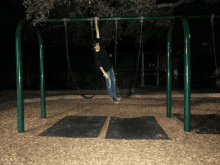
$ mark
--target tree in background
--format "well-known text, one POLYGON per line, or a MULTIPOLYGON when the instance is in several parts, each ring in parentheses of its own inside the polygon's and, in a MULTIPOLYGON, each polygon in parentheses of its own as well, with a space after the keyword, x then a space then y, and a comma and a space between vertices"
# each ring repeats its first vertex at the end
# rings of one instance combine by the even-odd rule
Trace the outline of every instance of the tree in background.
MULTIPOLYGON (((53 24, 53 29, 45 22, 49 17, 50 19, 57 18, 84 18, 97 16, 102 17, 124 17, 155 16, 172 16, 175 14, 174 9, 181 6, 185 4, 190 4, 195 2, 197 0, 180 0, 174 3, 168 3, 174 1, 158 0, 117 0, 119 1, 111 0, 105 0, 101 1, 93 0, 30 0, 24 0, 23 4, 27 10, 26 11, 26 20, 32 20, 32 26, 39 24, 45 27, 42 29, 42 33, 54 30, 55 32, 60 31, 64 32, 59 28, 63 28, 63 24, 57 23, 53 24)), ((163 32, 166 31, 170 23, 170 20, 148 20, 150 21, 145 21, 144 25, 147 30, 143 37, 152 38, 156 38, 160 37, 163 32), (158 35, 153 35, 156 33, 158 35)), ((85 22, 77 22, 73 23, 68 23, 68 33, 72 35, 72 39, 68 42, 83 44, 84 43, 82 35, 90 32, 89 24, 85 22), (76 28, 77 30, 77 35, 76 32, 76 28)), ((122 26, 125 21, 121 21, 118 25, 118 39, 120 40, 122 36, 129 35, 135 40, 135 44, 139 42, 139 32, 140 26, 137 26, 137 21, 130 21, 126 22, 126 26, 124 30, 122 26)), ((100 34, 102 38, 105 45, 108 46, 110 42, 115 40, 115 25, 114 21, 104 21, 100 23, 100 34)), ((210 4, 218 2, 218 0, 203 0, 203 2, 209 2, 210 4)))
MULTIPOLYGON (((18 20, 26 18, 28 20, 33 24, 27 24, 22 31, 25 31, 23 39, 24 43, 36 48, 38 50, 39 45, 33 25, 40 25, 39 28, 42 34, 44 42, 44 48, 49 47, 52 49, 58 46, 63 47, 65 46, 64 33, 64 26, 63 22, 59 23, 46 23, 46 19, 61 18, 85 18, 97 16, 102 17, 125 17, 154 16, 192 15, 193 14, 197 15, 217 13, 219 4, 219 0, 143 0, 101 0, 41 0, 1 0, 0 11, 2 15, 7 15, 7 17, 3 17, 2 23, 5 25, 0 28, 0 34, 4 40, 3 47, 10 46, 4 54, 4 59, 9 58, 8 54, 12 54, 11 59, 11 70, 15 71, 14 56, 14 36, 18 20)), ((72 22, 68 24, 68 39, 70 47, 86 44, 85 38, 87 39, 91 34, 89 22, 72 22)), ((150 40, 159 38, 164 41, 166 40, 167 31, 170 21, 165 20, 161 21, 157 20, 144 21, 143 41, 144 43, 146 38, 150 40)), ((140 25, 139 21, 118 21, 118 41, 119 43, 124 35, 129 36, 138 46, 140 34, 140 25)), ((100 21, 99 23, 101 36, 106 46, 112 41, 115 42, 115 25, 114 21, 100 21)), ((6 63, 2 59, 0 63, 2 67, 6 63)), ((175 44, 180 43, 175 40, 175 44)), ((183 40, 182 38, 178 38, 178 40, 183 40)), ((181 46, 183 46, 182 42, 180 42, 181 46)))

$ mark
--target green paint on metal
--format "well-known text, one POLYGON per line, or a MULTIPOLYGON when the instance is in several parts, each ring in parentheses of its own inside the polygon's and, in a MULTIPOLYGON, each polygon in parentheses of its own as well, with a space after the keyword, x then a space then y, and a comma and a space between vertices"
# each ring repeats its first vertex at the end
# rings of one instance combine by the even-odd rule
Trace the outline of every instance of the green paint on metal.
MULTIPOLYGON (((157 17, 151 16, 153 17, 148 16, 150 17, 143 17, 143 19, 150 20, 174 20, 176 18, 181 18, 184 16, 165 16, 157 17)), ((82 22, 91 21, 91 19, 94 20, 94 18, 78 18, 74 19, 66 19, 67 22, 82 22)), ((117 20, 120 21, 131 21, 140 20, 141 17, 122 17, 124 18, 118 17, 117 20)), ((210 16, 208 15, 198 16, 194 15, 196 16, 186 16, 186 18, 191 19, 207 18, 211 18, 211 14, 210 16)), ((47 22, 62 22, 65 20, 63 19, 48 19, 47 22)), ((113 21, 116 19, 114 18, 99 18, 99 21, 113 21)), ((215 16, 215 18, 220 18, 220 16, 215 16)))
MULTIPOLYGON (((165 17, 143 17, 143 19, 152 20, 159 20, 164 19, 162 20, 169 19, 174 19, 177 17, 173 16, 167 17, 163 16, 165 17)), ((118 17, 117 20, 122 21, 122 20, 127 21, 131 21, 140 20, 141 17, 123 17, 125 18, 118 17)), ((67 23, 68 21, 71 22, 87 21, 91 21, 91 18, 79 18, 75 19, 66 19, 67 23)), ((65 20, 63 19, 49 19, 46 21, 51 22, 62 22, 65 20)), ((114 18, 99 18, 99 21, 113 21, 116 19, 114 18)))
POLYGON ((16 46, 16 73, 17 91, 17 107, 18 131, 19 133, 24 132, 24 114, 23 107, 24 109, 23 102, 23 80, 22 63, 22 56, 21 41, 22 29, 24 24, 24 20, 20 20, 17 26, 16 33, 16 40, 15 38, 16 46))
MULTIPOLYGON (((207 18, 211 18, 211 14, 210 16, 185 16, 187 17, 179 16, 157 17, 133 17, 117 18, 117 20, 121 20, 133 21, 143 19, 152 20, 160 20, 162 19, 173 20, 176 18, 182 19, 184 28, 184 41, 185 45, 184 52, 184 131, 190 132, 190 92, 190 87, 191 83, 190 78, 191 73, 190 66, 190 32, 188 22, 186 18, 191 19, 207 18)), ((24 24, 24 20, 20 20, 17 26, 16 33, 16 70, 17 92, 17 107, 18 129, 18 133, 24 132, 24 117, 23 96, 23 91, 22 62, 21 39, 21 34, 22 28, 24 24)), ((172 33, 174 22, 172 22, 169 29, 167 48, 167 117, 171 118, 171 59, 171 43, 172 33)), ((44 66, 44 59, 43 44, 41 35, 39 30, 36 28, 38 38, 40 47, 40 71, 41 101, 41 117, 46 119, 45 91, 45 87, 44 66)), ((66 21, 74 22, 81 21, 90 21, 95 19, 93 18, 80 18, 76 19, 66 19, 66 21)), ((63 22, 65 19, 48 19, 47 22, 63 22)), ((99 21, 112 21, 116 20, 116 18, 99 18, 99 21)), ((215 18, 220 18, 220 16, 215 16, 215 18)))
POLYGON ((43 43, 41 34, 37 27, 35 27, 36 29, 37 34, 39 42, 40 52, 40 81, 41 97, 41 118, 46 118, 46 111, 45 96, 45 78, 44 74, 45 76, 44 71, 44 56, 43 43))
MULTIPOLYGON (((196 16, 186 16, 187 19, 194 19, 207 18, 211 18, 213 16, 211 15, 204 15, 198 16, 194 15, 196 16)), ((216 14, 215 18, 220 18, 220 16, 217 16, 216 14)))
POLYGON ((174 24, 174 20, 170 25, 168 34, 167 49, 167 117, 170 118, 172 117, 171 110, 172 101, 171 100, 172 82, 171 64, 171 47, 172 33, 174 24))
MULTIPOLYGON (((24 118, 23 93, 23 84, 22 65, 22 53, 21 42, 22 28, 24 25, 25 20, 20 20, 17 26, 16 33, 16 40, 15 38, 16 46, 16 72, 17 92, 17 109, 18 129, 18 133, 20 133, 24 132, 24 118)), ((40 50, 40 75, 41 97, 41 118, 46 118, 46 113, 45 94, 45 86, 44 67, 44 59, 43 44, 41 35, 39 30, 36 28, 38 38, 39 42, 40 50)))

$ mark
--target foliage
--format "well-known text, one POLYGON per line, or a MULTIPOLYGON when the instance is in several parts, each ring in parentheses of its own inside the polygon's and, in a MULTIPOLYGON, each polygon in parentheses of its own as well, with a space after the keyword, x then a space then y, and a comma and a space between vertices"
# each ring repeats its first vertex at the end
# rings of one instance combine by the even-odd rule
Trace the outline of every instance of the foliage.
POLYGON ((24 0, 23 5, 27 8, 26 15, 28 21, 34 17, 33 23, 34 25, 39 22, 45 22, 49 17, 51 11, 52 17, 56 15, 56 18, 60 18, 67 17, 67 18, 88 17, 88 15, 92 16, 107 17, 114 17, 118 16, 122 17, 127 16, 127 17, 131 16, 150 15, 150 14, 155 15, 159 15, 163 13, 159 10, 155 10, 157 9, 155 0, 140 1, 134 0, 127 1, 121 0, 120 1, 110 0, 99 1, 95 0, 73 0, 75 1, 67 0, 24 0))
MULTIPOLYGON (((27 20, 32 20, 32 24, 28 27, 34 29, 31 26, 39 24, 43 27, 41 33, 47 33, 53 31, 56 33, 64 33, 64 29, 63 23, 52 23, 54 27, 51 27, 51 23, 46 23, 47 19, 72 18, 85 18, 97 16, 102 17, 129 17, 152 16, 174 16, 174 9, 183 4, 191 3, 197 0, 179 0, 174 3, 167 3, 161 4, 162 0, 101 0, 33 0, 24 0, 23 4, 27 10, 26 11, 26 16, 27 20)), ((90 24, 87 22, 75 22, 73 23, 68 23, 68 35, 72 34, 71 35, 71 39, 69 36, 69 44, 73 45, 80 44, 85 44, 85 39, 91 36, 90 28, 90 24)), ((164 32, 166 32, 170 22, 169 20, 149 20, 144 22, 143 28, 145 29, 145 33, 143 33, 143 38, 153 39, 158 38, 162 38, 164 32)), ((136 42, 134 43, 139 43, 140 29, 140 22, 134 21, 120 21, 118 24, 118 41, 122 40, 122 37, 128 35, 136 42)), ((99 23, 100 35, 103 40, 103 43, 108 47, 111 41, 115 41, 115 21, 104 21, 99 23)), ((57 35, 53 35, 54 39, 51 41, 56 42, 53 44, 63 44, 64 42, 55 37, 57 35)), ((215 3, 219 1, 217 0, 213 1, 209 0, 203 0, 203 2, 210 3, 215 3)), ((46 36, 46 40, 50 41, 52 36, 46 36)))
MULTIPOLYGON (((120 0, 121 1, 109 0, 100 1, 94 0, 76 0, 72 1, 68 0, 24 0, 23 5, 27 8, 26 15, 27 20, 32 20, 31 26, 29 26, 29 30, 34 26, 38 24, 45 27, 42 29, 42 33, 51 31, 51 27, 46 24, 46 21, 49 17, 50 19, 57 18, 84 18, 97 16, 102 17, 138 17, 142 15, 144 16, 155 15, 162 16, 167 14, 166 11, 168 10, 162 10, 157 7, 155 0, 142 1, 132 0, 126 0, 128 1, 120 0)), ((73 23, 68 23, 68 34, 71 34, 71 39, 69 39, 69 44, 76 43, 81 44, 85 44, 83 39, 88 37, 90 33, 90 24, 86 22, 75 22, 73 23)), ((104 44, 108 46, 110 42, 115 40, 115 23, 116 22, 112 21, 99 22, 100 35, 104 44)), ((134 38, 136 43, 140 42, 139 41, 139 37, 140 23, 138 27, 136 21, 129 21, 128 25, 125 30, 123 28, 125 21, 120 21, 118 24, 118 39, 122 41, 122 36, 132 34, 132 38, 134 38)), ((170 21, 147 21, 153 23, 153 26, 164 27, 168 27, 170 21)), ((57 23, 53 23, 53 32, 62 31, 63 33, 63 24, 57 23)), ((150 23, 144 23, 145 28, 150 23)), ((60 44, 59 40, 54 39, 58 44, 60 44)), ((149 31, 146 35, 150 34, 149 31)))

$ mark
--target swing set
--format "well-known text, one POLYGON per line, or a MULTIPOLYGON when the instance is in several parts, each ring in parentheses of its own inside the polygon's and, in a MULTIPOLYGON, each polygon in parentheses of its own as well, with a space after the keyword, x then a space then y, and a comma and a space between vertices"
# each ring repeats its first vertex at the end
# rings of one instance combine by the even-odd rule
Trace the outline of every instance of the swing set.
MULTIPOLYGON (((117 25, 118 21, 126 20, 127 21, 131 21, 140 20, 141 26, 140 42, 139 53, 137 61, 136 71, 134 84, 132 89, 128 93, 124 94, 120 93, 118 88, 118 93, 124 98, 129 98, 134 92, 137 72, 139 64, 140 50, 141 52, 142 34, 143 20, 148 20, 152 19, 157 20, 164 20, 162 19, 170 20, 181 19, 183 24, 184 30, 184 91, 184 131, 190 132, 190 102, 191 94, 190 90, 191 82, 190 52, 190 33, 188 21, 187 19, 202 18, 210 18, 210 16, 169 16, 165 17, 131 17, 119 18, 121 17, 115 18, 99 18, 99 21, 115 21, 116 29, 115 52, 115 67, 116 65, 117 43, 117 25)), ((17 26, 16 33, 16 71, 17 93, 17 107, 18 129, 18 133, 24 132, 24 121, 23 88, 22 61, 21 44, 21 36, 22 28, 25 22, 24 20, 20 20, 17 26)), ((169 28, 167 46, 167 117, 170 118, 172 117, 171 110, 171 82, 172 78, 171 67, 171 41, 173 28, 175 21, 172 21, 169 28)), ((45 89, 44 63, 44 56, 43 43, 42 39, 41 34, 37 27, 35 26, 39 42, 40 52, 40 79, 41 101, 41 118, 46 118, 46 112, 45 89)), ((94 98, 95 94, 91 97, 86 96, 82 93, 78 87, 74 78, 73 77, 69 60, 69 56, 67 34, 67 22, 73 22, 82 21, 91 22, 91 30, 92 28, 92 24, 93 18, 89 18, 69 19, 63 18, 65 19, 48 19, 47 22, 64 22, 66 39, 66 51, 69 70, 81 96, 87 99, 94 98)), ((220 17, 219 15, 214 17, 220 17)), ((216 54, 215 56, 215 62, 216 60, 216 54)), ((96 92, 97 94, 98 87, 96 92)), ((116 70, 116 66, 114 69, 116 70)))
MULTIPOLYGON (((141 27, 140 42, 138 58, 136 68, 135 80, 133 86, 133 87, 130 91, 129 89, 129 93, 123 92, 123 93, 119 91, 119 87, 117 87, 117 90, 120 96, 122 96, 122 98, 128 98, 134 93, 135 89, 135 85, 137 72, 139 67, 139 60, 141 52, 142 36, 143 19, 143 17, 140 18, 141 27)), ((65 31, 66 39, 66 49, 67 61, 70 73, 71 73, 71 76, 77 87, 78 91, 79 91, 81 96, 82 96, 86 99, 90 99, 94 97, 98 91, 98 87, 95 89, 97 89, 94 95, 90 97, 87 96, 82 93, 77 84, 72 73, 72 70, 70 64, 69 56, 68 45, 67 24, 67 20, 65 17, 64 20, 65 31)), ((114 69, 116 73, 116 66, 117 42, 117 26, 118 22, 116 17, 115 19, 116 30, 115 47, 115 65, 114 69)), ((92 18, 90 20, 91 26, 91 30, 92 40, 93 38, 93 23, 94 19, 92 18)), ((97 72, 99 71, 97 69, 96 71, 96 77, 98 76, 97 72)))

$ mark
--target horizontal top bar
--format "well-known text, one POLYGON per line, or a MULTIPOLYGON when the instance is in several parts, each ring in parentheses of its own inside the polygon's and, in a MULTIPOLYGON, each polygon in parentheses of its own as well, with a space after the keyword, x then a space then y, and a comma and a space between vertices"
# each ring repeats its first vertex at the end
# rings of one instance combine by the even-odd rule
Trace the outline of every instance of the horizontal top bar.
MULTIPOLYGON (((123 17, 125 18, 118 17, 117 19, 118 21, 127 20, 140 20, 141 18, 144 19, 151 20, 155 20, 168 19, 172 20, 176 18, 180 18, 185 16, 163 16, 165 17, 123 17)), ((49 19, 46 21, 51 22, 62 22, 66 19, 67 22, 71 22, 84 21, 92 21, 90 20, 94 21, 94 18, 92 17, 90 18, 84 18, 68 19, 65 18, 61 19, 49 19)), ((201 16, 186 16, 185 17, 190 19, 201 18, 210 18, 213 16, 211 15, 205 15, 201 16)), ((116 20, 116 16, 115 18, 99 18, 99 21, 111 21, 116 20)), ((220 18, 220 16, 216 15, 215 14, 214 18, 220 18)))

